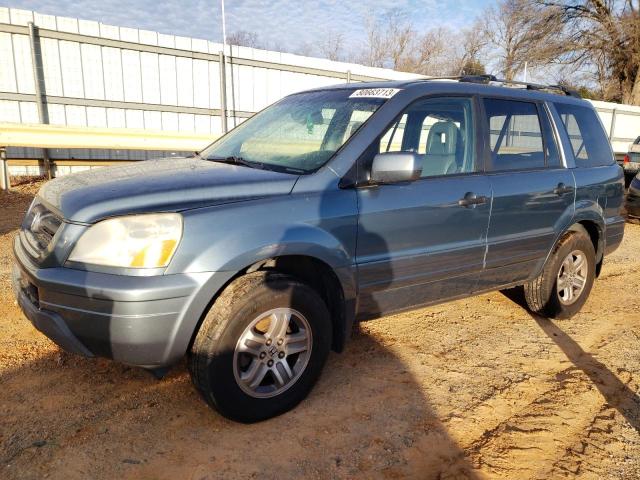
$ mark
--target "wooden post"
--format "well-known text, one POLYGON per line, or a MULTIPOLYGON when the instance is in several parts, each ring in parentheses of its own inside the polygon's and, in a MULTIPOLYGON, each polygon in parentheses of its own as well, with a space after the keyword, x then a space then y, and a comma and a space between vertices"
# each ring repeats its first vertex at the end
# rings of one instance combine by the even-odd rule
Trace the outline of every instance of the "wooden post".
POLYGON ((8 164, 6 158, 6 150, 4 147, 0 147, 0 189, 5 190, 9 190, 11 186, 10 180, 8 169, 8 164))

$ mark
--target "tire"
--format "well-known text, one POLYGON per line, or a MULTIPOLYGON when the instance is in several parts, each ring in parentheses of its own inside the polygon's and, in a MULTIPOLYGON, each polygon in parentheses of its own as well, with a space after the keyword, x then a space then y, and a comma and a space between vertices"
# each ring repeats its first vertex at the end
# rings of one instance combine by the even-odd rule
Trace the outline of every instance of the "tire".
POLYGON ((306 397, 319 377, 330 350, 332 335, 331 319, 324 301, 313 289, 290 276, 276 273, 255 272, 236 279, 226 288, 208 312, 195 338, 189 357, 189 368, 193 382, 209 405, 226 417, 239 422, 250 423, 268 419, 290 410, 306 397))
POLYGON ((562 319, 570 318, 579 312, 589 296, 595 277, 596 266, 595 251, 591 239, 584 229, 566 232, 559 241, 547 261, 540 276, 524 285, 525 300, 531 311, 549 318, 562 319), (586 271, 574 267, 579 264, 578 258, 579 254, 583 256, 586 271), (585 283, 580 291, 578 286, 582 277, 585 283), (573 267, 568 268, 564 261, 573 262, 573 267), (571 269, 576 270, 570 274, 571 269), (566 285, 570 287, 562 289, 566 285))

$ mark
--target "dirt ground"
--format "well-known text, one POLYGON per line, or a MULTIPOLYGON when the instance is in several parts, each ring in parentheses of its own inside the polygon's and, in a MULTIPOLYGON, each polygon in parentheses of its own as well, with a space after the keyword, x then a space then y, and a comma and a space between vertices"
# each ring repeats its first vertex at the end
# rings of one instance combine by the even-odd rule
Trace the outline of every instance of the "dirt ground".
POLYGON ((235 478, 287 479, 292 478, 547 479, 551 478, 640 479, 640 226, 627 224, 623 246, 608 258, 583 312, 570 321, 551 322, 531 315, 519 305, 518 292, 491 294, 366 322, 343 354, 332 354, 321 380, 307 400, 290 413, 256 425, 242 425, 228 421, 207 407, 192 388, 184 362, 160 382, 146 372, 99 359, 87 359, 65 354, 29 324, 15 304, 10 290, 11 240, 36 187, 23 184, 10 194, 0 193, 0 478, 109 479, 115 478, 202 479, 235 478))

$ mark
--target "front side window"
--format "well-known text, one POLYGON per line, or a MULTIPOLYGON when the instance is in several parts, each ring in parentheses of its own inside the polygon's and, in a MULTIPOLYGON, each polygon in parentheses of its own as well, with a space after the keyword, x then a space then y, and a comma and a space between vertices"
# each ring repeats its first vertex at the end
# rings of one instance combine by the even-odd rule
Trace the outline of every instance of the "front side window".
POLYGON ((487 169, 493 171, 545 168, 545 153, 544 144, 537 106, 536 103, 490 98, 485 98, 484 104, 486 119, 489 130, 489 145, 491 153, 490 162, 487 169))
POLYGON ((575 160, 576 167, 588 167, 609 165, 614 163, 613 155, 607 137, 595 111, 591 108, 561 103, 555 103, 554 105, 562 121, 570 141, 575 160))
POLYGON ((203 158, 211 160, 223 160, 231 158, 241 159, 243 163, 276 170, 295 173, 309 173, 324 165, 351 136, 386 100, 385 98, 369 97, 350 97, 354 90, 346 89, 302 93, 289 96, 252 117, 208 147, 200 154, 203 158))
POLYGON ((418 154, 422 165, 421 178, 472 172, 474 171, 474 130, 472 102, 470 98, 455 98, 432 98, 416 102, 400 115, 392 125, 386 129, 378 140, 372 153, 399 152, 410 152, 418 154))

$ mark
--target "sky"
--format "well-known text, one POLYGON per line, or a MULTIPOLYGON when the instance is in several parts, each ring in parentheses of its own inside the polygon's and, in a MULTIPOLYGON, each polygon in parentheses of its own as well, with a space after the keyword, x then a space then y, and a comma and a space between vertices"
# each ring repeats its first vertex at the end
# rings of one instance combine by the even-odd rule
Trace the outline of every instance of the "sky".
MULTIPOLYGON (((427 0, 226 0, 225 7, 228 33, 241 30, 255 33, 262 44, 278 46, 287 51, 297 51, 306 46, 313 51, 326 35, 342 34, 346 51, 359 51, 366 40, 365 27, 367 18, 384 16, 390 9, 397 9, 409 18, 417 31, 443 26, 458 29, 471 24, 476 16, 491 0, 461 0, 455 1, 427 0)), ((0 0, 0 5, 37 11, 41 13, 94 20, 113 25, 145 29, 166 33, 206 39, 221 42, 222 36, 220 0, 0 0)))

